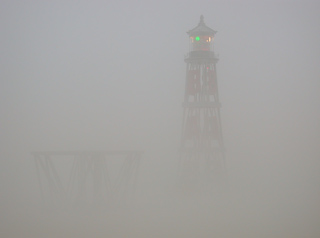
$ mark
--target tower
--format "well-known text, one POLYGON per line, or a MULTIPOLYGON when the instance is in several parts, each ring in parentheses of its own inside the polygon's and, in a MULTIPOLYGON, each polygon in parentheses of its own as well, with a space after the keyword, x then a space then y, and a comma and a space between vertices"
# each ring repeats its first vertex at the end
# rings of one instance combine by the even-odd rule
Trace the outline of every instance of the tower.
POLYGON ((204 18, 201 14, 199 25, 186 33, 189 35, 189 52, 185 58, 186 66, 185 94, 183 104, 182 102, 183 111, 180 160, 181 166, 181 180, 183 188, 196 188, 202 190, 206 190, 223 180, 226 174, 224 149, 221 125, 220 109, 221 105, 219 101, 216 66, 218 58, 214 51, 213 43, 216 31, 206 26, 204 22, 204 18))
POLYGON ((137 180, 140 159, 142 155, 142 151, 132 151, 119 151, 43 151, 33 152, 36 169, 40 190, 44 203, 47 204, 77 207, 81 207, 85 205, 94 205, 100 208, 113 207, 120 205, 127 205, 134 197, 137 180))

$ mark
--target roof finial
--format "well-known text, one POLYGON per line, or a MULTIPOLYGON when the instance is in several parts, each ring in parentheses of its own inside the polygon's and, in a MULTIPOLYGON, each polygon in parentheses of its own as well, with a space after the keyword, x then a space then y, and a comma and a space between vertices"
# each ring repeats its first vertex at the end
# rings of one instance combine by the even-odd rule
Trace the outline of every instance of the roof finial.
POLYGON ((204 22, 204 16, 202 15, 201 14, 200 19, 199 25, 205 25, 204 22))

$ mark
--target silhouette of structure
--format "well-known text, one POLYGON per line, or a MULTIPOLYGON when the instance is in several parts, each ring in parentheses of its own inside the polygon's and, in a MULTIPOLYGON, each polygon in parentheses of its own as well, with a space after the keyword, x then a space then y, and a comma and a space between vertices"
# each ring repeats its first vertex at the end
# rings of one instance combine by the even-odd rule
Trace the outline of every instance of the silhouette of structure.
POLYGON ((180 153, 182 187, 188 189, 188 188, 206 190, 217 182, 222 181, 226 173, 224 148, 221 125, 220 110, 221 105, 219 100, 216 65, 218 61, 218 57, 214 52, 213 42, 216 31, 206 26, 204 22, 204 18, 201 14, 199 25, 186 33, 189 35, 189 52, 185 58, 186 66, 186 75, 184 100, 182 104, 183 110, 181 146, 181 155, 180 153))
POLYGON ((133 198, 137 181, 138 170, 142 151, 52 151, 50 152, 33 152, 37 173, 39 183, 42 196, 45 203, 50 202, 54 204, 70 204, 76 206, 80 206, 84 204, 92 204, 102 206, 114 205, 120 203, 127 202, 133 198))

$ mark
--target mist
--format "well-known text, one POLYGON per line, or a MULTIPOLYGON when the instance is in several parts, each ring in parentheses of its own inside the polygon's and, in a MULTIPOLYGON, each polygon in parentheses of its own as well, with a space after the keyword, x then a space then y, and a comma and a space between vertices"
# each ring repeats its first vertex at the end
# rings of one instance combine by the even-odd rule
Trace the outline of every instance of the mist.
MULTIPOLYGON (((159 1, 155 2, 141 1, 11 1, 0 2, 0 48, 1 52, 0 89, 0 237, 240 237, 320 237, 320 79, 320 34, 318 29, 320 24, 319 1, 159 1), (182 106, 186 76, 185 55, 189 52, 187 31, 197 26, 202 13, 206 24, 218 32, 215 37, 214 48, 219 57, 217 68, 223 137, 226 150, 227 187, 223 192, 210 194, 191 193, 187 195, 178 191, 179 172, 178 158, 181 132, 182 106), (106 203, 102 206, 88 204, 77 208, 71 204, 57 204, 49 192, 42 200, 33 153, 37 151, 123 151, 141 151, 135 195, 129 203, 106 203)), ((61 176, 67 176, 71 158, 57 156, 52 160, 61 176)), ((110 173, 116 174, 118 166, 110 167, 110 173)))

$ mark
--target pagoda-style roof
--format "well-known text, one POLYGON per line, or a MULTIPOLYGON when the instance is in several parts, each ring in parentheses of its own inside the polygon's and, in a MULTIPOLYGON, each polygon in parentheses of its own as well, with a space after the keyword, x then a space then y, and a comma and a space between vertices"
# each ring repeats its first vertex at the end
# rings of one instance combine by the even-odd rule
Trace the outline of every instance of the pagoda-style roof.
POLYGON ((213 36, 218 32, 206 26, 204 22, 204 18, 202 14, 200 17, 200 21, 197 27, 193 28, 193 29, 188 31, 187 33, 189 36, 204 35, 213 36))

